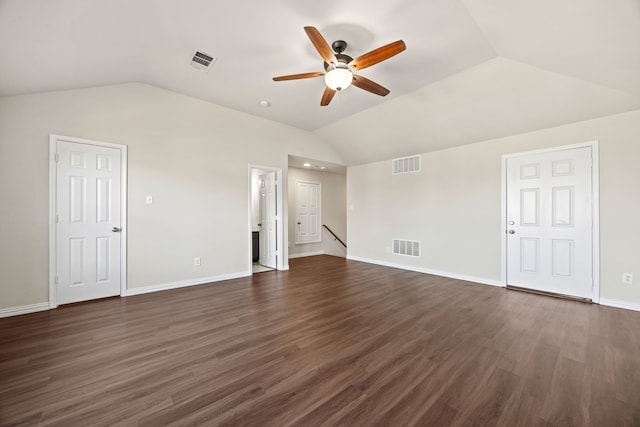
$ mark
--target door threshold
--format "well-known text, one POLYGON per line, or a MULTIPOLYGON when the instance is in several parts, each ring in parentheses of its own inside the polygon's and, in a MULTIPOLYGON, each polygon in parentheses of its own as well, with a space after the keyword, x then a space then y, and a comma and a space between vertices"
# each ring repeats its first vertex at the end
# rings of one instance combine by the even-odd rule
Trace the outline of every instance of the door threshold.
POLYGON ((506 288, 510 290, 518 291, 546 296, 570 300, 586 303, 592 304, 593 303, 592 299, 563 294, 544 291, 521 287, 511 285, 507 285, 506 288))
POLYGON ((252 274, 270 271, 276 270, 275 269, 270 267, 264 266, 260 264, 253 264, 252 267, 252 274))

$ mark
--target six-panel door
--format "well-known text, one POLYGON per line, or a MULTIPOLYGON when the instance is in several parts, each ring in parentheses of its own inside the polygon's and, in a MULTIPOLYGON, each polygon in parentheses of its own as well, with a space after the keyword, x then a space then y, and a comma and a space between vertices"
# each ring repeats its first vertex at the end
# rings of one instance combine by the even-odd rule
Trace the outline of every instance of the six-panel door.
POLYGON ((61 304, 111 296, 120 295, 120 242, 121 210, 120 206, 121 186, 121 154, 119 149, 59 140, 57 144, 58 159, 56 165, 56 247, 57 303, 61 304))
POLYGON ((592 257, 593 251, 592 166, 591 147, 587 147, 508 158, 507 163, 507 222, 505 226, 507 234, 507 284, 515 286, 591 299, 593 295, 593 262, 592 257))

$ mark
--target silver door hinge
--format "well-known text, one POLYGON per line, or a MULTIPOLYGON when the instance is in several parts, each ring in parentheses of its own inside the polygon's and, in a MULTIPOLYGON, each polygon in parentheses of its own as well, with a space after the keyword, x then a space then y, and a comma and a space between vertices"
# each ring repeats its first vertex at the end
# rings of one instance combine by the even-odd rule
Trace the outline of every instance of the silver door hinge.
POLYGON ((54 276, 54 284, 58 284, 58 276, 56 276, 58 275, 54 276))
POLYGON ((55 216, 55 223, 59 223, 59 217, 57 213, 55 216))
POLYGON ((59 160, 58 154, 56 153, 54 157, 55 157, 55 162, 57 163, 59 160))

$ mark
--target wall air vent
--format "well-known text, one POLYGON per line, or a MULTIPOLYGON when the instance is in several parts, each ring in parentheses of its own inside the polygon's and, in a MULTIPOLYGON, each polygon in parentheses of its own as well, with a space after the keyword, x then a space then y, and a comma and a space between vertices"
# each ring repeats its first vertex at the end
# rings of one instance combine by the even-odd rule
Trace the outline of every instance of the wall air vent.
POLYGON ((415 155, 415 156, 393 159, 392 162, 393 172, 392 170, 393 175, 420 172, 421 168, 421 159, 420 155, 415 155))
POLYGON ((393 254, 408 256, 416 257, 420 256, 420 241, 415 241, 399 239, 393 239, 393 254))
POLYGON ((207 71, 211 68, 212 64, 215 62, 216 58, 212 56, 201 51, 195 50, 191 57, 190 64, 194 67, 200 70, 207 71))

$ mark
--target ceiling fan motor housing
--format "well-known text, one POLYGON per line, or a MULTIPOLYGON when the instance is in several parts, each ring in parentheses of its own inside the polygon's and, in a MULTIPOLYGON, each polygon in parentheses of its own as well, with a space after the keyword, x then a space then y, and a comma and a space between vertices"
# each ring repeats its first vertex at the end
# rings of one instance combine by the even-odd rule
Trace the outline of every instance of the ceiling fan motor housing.
POLYGON ((325 71, 335 68, 341 68, 348 69, 348 64, 354 59, 348 55, 341 53, 346 50, 347 46, 347 42, 343 40, 337 40, 332 43, 331 47, 334 51, 337 62, 334 67, 333 65, 326 62, 324 64, 325 71))
MULTIPOLYGON (((339 53, 338 52, 335 56, 337 60, 337 64, 335 64, 335 68, 342 68, 348 69, 348 65, 353 59, 353 58, 347 55, 339 53)), ((334 68, 330 63, 324 62, 324 68, 326 72, 330 68, 334 68)))

